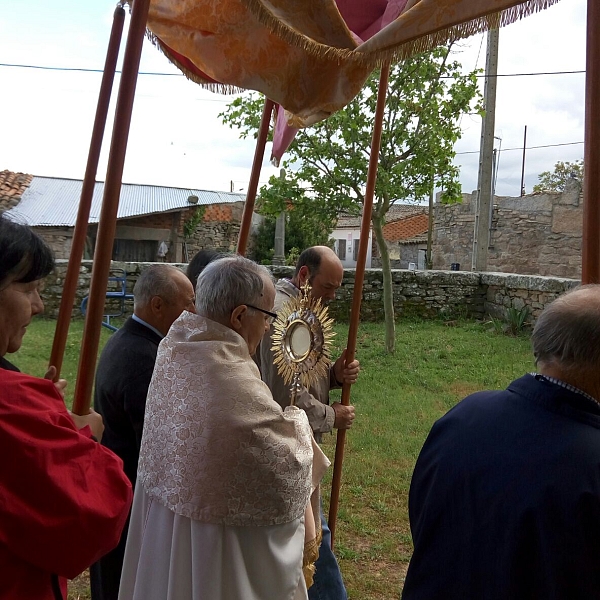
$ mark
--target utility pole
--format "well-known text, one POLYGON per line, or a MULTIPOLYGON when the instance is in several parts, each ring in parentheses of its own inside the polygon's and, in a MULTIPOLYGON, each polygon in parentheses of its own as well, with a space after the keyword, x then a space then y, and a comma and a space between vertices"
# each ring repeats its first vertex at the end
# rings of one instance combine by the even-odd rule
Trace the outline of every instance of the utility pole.
POLYGON ((600 6, 596 0, 588 0, 587 7, 587 39, 586 84, 585 151, 584 155, 585 167, 583 208, 582 279, 582 284, 600 283, 600 242, 599 238, 600 226, 600 124, 598 118, 600 106, 600 6))
POLYGON ((472 261, 472 271, 485 271, 487 267, 488 246, 489 246, 492 199, 493 157, 498 59, 499 33, 498 28, 488 31, 487 38, 487 47, 486 70, 484 93, 484 100, 485 116, 482 123, 476 211, 472 261))

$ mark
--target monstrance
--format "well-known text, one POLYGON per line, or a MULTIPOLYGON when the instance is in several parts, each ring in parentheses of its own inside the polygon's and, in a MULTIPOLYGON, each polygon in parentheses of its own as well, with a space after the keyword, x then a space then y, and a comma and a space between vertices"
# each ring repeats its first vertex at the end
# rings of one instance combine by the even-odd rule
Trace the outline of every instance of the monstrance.
POLYGON ((329 318, 327 308, 320 300, 312 298, 310 285, 306 283, 302 287, 298 296, 291 299, 281 309, 275 322, 271 349, 274 354, 274 362, 286 384, 291 384, 290 405, 294 405, 300 384, 308 388, 313 381, 327 375, 330 367, 330 341, 335 334, 332 330, 333 319, 329 318))

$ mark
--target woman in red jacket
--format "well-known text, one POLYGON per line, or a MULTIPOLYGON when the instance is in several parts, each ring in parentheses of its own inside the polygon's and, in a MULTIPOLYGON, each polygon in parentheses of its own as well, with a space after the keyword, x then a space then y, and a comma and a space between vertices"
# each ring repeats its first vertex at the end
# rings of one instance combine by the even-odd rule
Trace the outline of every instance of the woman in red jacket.
POLYGON ((32 317, 44 309, 39 293, 41 283, 54 266, 51 251, 41 239, 27 227, 12 222, 0 214, 0 447, 3 457, 0 463, 0 600, 54 600, 66 598, 66 579, 73 578, 116 545, 128 514, 132 494, 130 484, 123 472, 121 460, 97 442, 103 429, 100 417, 96 413, 75 418, 66 410, 61 393, 62 385, 23 374, 3 356, 18 349, 32 317))

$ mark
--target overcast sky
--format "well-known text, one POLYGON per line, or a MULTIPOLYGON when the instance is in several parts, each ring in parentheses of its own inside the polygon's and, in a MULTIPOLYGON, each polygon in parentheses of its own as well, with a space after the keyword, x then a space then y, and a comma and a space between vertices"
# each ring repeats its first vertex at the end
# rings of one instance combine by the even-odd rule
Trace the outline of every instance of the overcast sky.
MULTIPOLYGON (((115 3, 97 0, 80 4, 63 0, 29 0, 25 2, 4 2, 0 17, 0 64, 5 65, 24 65, 53 68, 47 70, 0 65, 0 168, 40 175, 83 179, 101 74, 55 70, 59 68, 103 69, 115 3)), ((229 191, 232 180, 236 191, 247 187, 255 142, 238 140, 236 132, 221 124, 217 115, 231 98, 210 93, 182 76, 139 75, 123 181, 127 182, 229 191)), ((501 149, 496 193, 503 195, 519 195, 524 127, 528 126, 525 172, 526 189, 530 192, 540 172, 552 169, 557 160, 572 161, 583 158, 585 74, 498 77, 496 126, 496 147, 501 149)), ((562 0, 557 5, 500 31, 499 75, 585 70, 585 0, 562 0)), ((456 148, 464 192, 476 189, 481 118, 464 116, 461 123, 464 133, 456 148)), ((460 58, 466 70, 485 66, 486 44, 484 35, 465 40, 460 58)), ((145 41, 140 72, 179 73, 154 46, 145 41)), ((109 120, 97 179, 104 180, 112 126, 109 120)), ((276 170, 268 164, 269 146, 260 180, 265 182, 276 170)), ((112 96, 117 92, 118 76, 112 96)))

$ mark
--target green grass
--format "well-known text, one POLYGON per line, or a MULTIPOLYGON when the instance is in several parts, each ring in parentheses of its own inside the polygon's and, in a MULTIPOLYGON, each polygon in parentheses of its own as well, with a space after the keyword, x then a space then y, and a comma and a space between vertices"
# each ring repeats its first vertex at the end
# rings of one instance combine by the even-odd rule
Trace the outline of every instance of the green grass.
MULTIPOLYGON (((412 549, 408 517, 407 502, 411 473, 420 449, 432 423, 467 394, 483 389, 504 388, 511 380, 534 368, 527 338, 496 335, 483 324, 465 321, 447 325, 440 321, 404 321, 397 323, 395 355, 385 355, 382 324, 363 324, 359 331, 357 354, 363 369, 358 383, 353 387, 351 401, 358 411, 355 424, 347 436, 336 537, 336 550, 351 600, 388 600, 399 597, 412 549)), ((22 348, 12 359, 25 372, 42 376, 51 350, 54 321, 37 321, 30 326, 22 348)), ((70 333, 65 360, 64 375, 70 382, 69 388, 72 393, 83 323, 75 322, 70 333)), ((90 598, 84 576, 71 587, 70 599, 90 598)), ((348 327, 338 326, 334 342, 338 350, 345 345, 348 327)), ((336 436, 326 435, 323 446, 327 454, 333 460, 336 436)), ((329 494, 329 478, 322 487, 326 505, 329 494)), ((103 344, 110 334, 103 332, 103 344)))
MULTIPOLYGON (((52 347, 56 321, 47 319, 36 319, 29 326, 21 348, 18 352, 5 357, 18 366, 20 370, 31 375, 43 377, 47 369, 52 347)), ((69 409, 72 403, 83 331, 83 321, 79 320, 71 323, 67 340, 61 373, 61 377, 67 380, 68 384, 65 394, 65 399, 69 409)), ((106 328, 101 329, 101 349, 109 338, 111 334, 106 328)))

